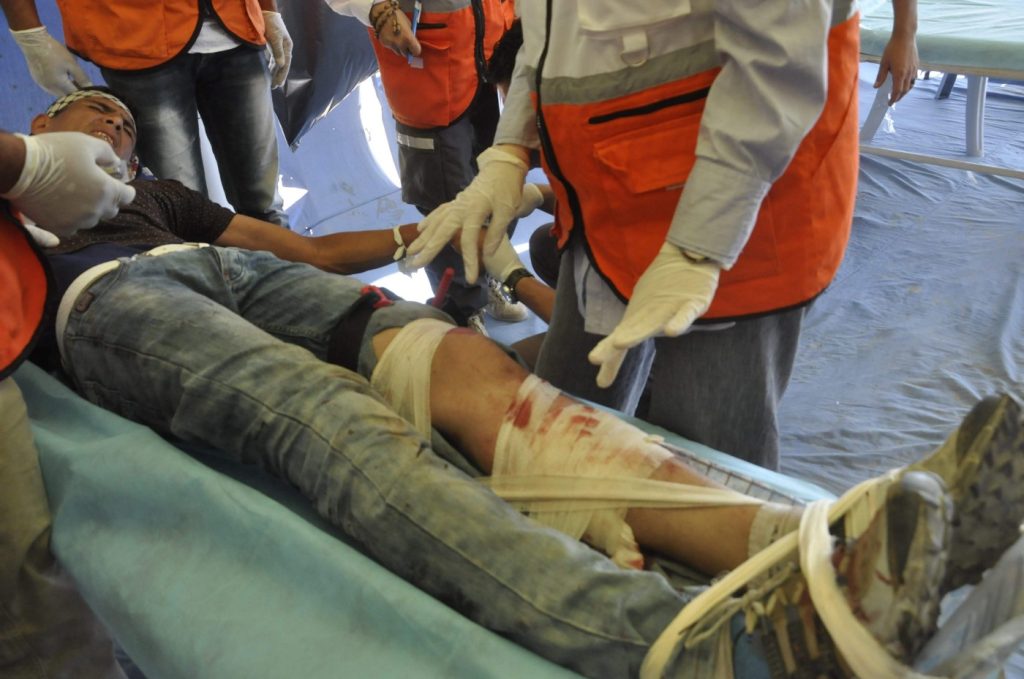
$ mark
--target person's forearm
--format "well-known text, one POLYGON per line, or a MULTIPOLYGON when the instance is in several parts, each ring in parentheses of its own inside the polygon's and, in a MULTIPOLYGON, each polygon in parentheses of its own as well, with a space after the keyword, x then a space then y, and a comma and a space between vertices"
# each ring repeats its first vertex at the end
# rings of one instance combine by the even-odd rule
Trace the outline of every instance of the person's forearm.
POLYGON ((893 0, 893 28, 892 32, 893 36, 906 37, 912 38, 916 35, 917 29, 917 0, 893 0))
MULTIPOLYGON (((395 240, 394 233, 392 229, 370 231, 346 232, 310 238, 311 244, 315 250, 314 261, 309 262, 322 269, 336 273, 348 275, 359 273, 394 263, 394 256, 399 247, 395 240)), ((418 234, 415 223, 399 226, 399 233, 404 245, 411 244, 418 234)))
MULTIPOLYGON (((309 264, 330 272, 342 274, 354 274, 393 263, 395 253, 399 248, 392 229, 383 229, 337 233, 324 236, 308 237, 270 223, 242 215, 235 215, 228 226, 213 243, 219 246, 268 251, 285 260, 309 264)), ((416 222, 399 227, 400 235, 404 245, 411 243, 417 235, 416 222)))
POLYGON ((820 3, 745 3, 715 2, 716 48, 725 58, 722 69, 710 88, 701 120, 695 160, 683 190, 665 241, 690 252, 710 257, 728 269, 732 267, 750 236, 762 202, 773 182, 783 173, 824 108, 827 95, 827 48, 831 13, 820 3), (738 109, 748 115, 730 115, 738 109))
POLYGON ((24 141, 12 134, 0 131, 0 193, 5 193, 11 189, 19 179, 24 166, 26 149, 24 141))
POLYGON ((516 67, 506 95, 504 105, 495 134, 495 145, 506 144, 515 144, 528 148, 537 149, 540 145, 536 122, 536 115, 530 93, 530 86, 526 75, 529 71, 523 64, 524 56, 522 48, 517 57, 516 67))
POLYGON ((533 277, 523 277, 516 283, 514 291, 516 295, 522 303, 544 321, 549 324, 553 313, 555 298, 555 290, 533 277))
POLYGON ((42 25, 34 0, 0 0, 0 6, 7 20, 10 29, 14 31, 24 30, 38 27, 42 25))

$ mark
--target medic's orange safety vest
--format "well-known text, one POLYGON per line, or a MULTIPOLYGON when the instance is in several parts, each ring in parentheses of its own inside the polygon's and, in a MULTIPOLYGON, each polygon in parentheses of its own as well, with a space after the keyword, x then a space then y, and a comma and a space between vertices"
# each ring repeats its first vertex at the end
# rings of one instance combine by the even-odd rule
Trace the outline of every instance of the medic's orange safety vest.
MULTIPOLYGON (((419 19, 416 35, 422 47, 423 68, 413 68, 405 57, 400 57, 380 44, 370 28, 371 41, 375 50, 386 95, 394 117, 404 125, 420 129, 427 129, 448 126, 465 113, 474 99, 495 45, 514 20, 514 0, 423 0, 423 10, 419 19)), ((401 0, 401 9, 412 19, 413 0, 401 0)))
MULTIPOLYGON (((719 70, 715 69, 614 99, 584 104, 541 104, 545 128, 557 159, 559 173, 575 193, 582 223, 576 223, 566 189, 543 159, 557 199, 556 233, 562 246, 573 228, 582 228, 591 262, 620 297, 628 301, 637 280, 657 254, 667 234, 681 191, 695 160, 696 143, 707 92, 719 70)), ((859 54, 858 16, 832 27, 828 41, 828 94, 822 114, 803 141, 789 166, 771 188, 762 205, 752 234, 733 268, 721 274, 719 288, 704 319, 731 319, 794 307, 810 301, 828 286, 840 265, 850 233, 858 170, 857 77, 859 54)))
POLYGON ((7 377, 29 354, 40 331, 50 282, 49 270, 27 231, 16 222, 6 201, 0 201, 0 379, 7 377))
MULTIPOLYGON (((102 67, 118 70, 144 70, 162 65, 185 51, 192 43, 201 25, 200 0, 165 0, 156 3, 137 0, 105 0, 101 2, 81 0, 56 0, 62 17, 66 44, 72 51, 102 67)), ((265 45, 265 26, 261 8, 257 0, 210 0, 210 4, 220 23, 229 33, 243 42, 255 46, 265 45)))

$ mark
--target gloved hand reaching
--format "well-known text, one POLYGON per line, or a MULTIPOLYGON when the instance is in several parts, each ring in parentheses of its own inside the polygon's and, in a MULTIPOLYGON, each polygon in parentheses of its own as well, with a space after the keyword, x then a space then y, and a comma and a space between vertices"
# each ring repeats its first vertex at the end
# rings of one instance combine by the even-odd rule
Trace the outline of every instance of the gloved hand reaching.
POLYGON ((683 334, 709 307, 717 288, 720 266, 712 260, 693 261, 685 256, 680 248, 666 242, 638 281, 623 317, 611 334, 598 343, 588 356, 589 362, 600 367, 596 382, 602 388, 612 385, 628 350, 649 338, 662 335, 673 337, 683 334))
POLYGON ((499 147, 490 147, 478 156, 479 174, 455 199, 435 209, 418 226, 421 235, 408 247, 410 267, 417 268, 427 265, 461 230, 460 241, 465 267, 466 281, 476 283, 479 267, 479 231, 489 221, 482 248, 485 253, 493 253, 498 247, 509 223, 516 215, 522 202, 525 177, 529 168, 525 162, 514 154, 499 147))
POLYGON ((11 34, 23 53, 33 80, 43 89, 55 96, 62 96, 83 87, 92 85, 91 81, 79 64, 76 58, 68 51, 66 47, 51 37, 44 26, 21 30, 11 30, 11 34))
POLYGON ((500 283, 505 282, 514 270, 526 268, 519 257, 511 243, 509 237, 505 235, 494 252, 489 254, 485 252, 483 258, 485 268, 489 276, 500 283))
POLYGON ((30 137, 18 135, 25 143, 25 159, 21 174, 10 190, 0 196, 11 201, 13 206, 40 227, 65 237, 82 228, 90 228, 100 220, 113 217, 120 209, 135 200, 135 189, 111 176, 122 171, 123 162, 108 143, 80 132, 54 132, 30 137))
POLYGON ((523 187, 521 202, 516 214, 516 218, 521 219, 530 215, 544 204, 545 197, 538 185, 531 183, 526 183, 523 187))
POLYGON ((265 26, 265 36, 273 58, 273 66, 271 70, 272 89, 281 87, 285 82, 289 71, 292 58, 293 42, 280 13, 273 11, 263 11, 265 26))

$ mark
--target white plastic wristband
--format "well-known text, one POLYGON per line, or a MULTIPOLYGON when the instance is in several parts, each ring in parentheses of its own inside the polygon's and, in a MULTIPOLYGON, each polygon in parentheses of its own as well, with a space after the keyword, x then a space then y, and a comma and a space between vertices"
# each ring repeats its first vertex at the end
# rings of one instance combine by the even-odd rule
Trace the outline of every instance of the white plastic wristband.
POLYGON ((393 261, 398 261, 403 259, 406 254, 406 247, 402 238, 399 226, 396 226, 392 229, 394 238, 397 248, 393 256, 393 261))

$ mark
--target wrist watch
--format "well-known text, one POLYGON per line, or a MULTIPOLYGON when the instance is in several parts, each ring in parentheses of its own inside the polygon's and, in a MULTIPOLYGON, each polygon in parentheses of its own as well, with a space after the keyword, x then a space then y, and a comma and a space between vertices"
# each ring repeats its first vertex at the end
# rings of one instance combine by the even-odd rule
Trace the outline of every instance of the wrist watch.
POLYGON ((527 268, 517 268, 505 280, 501 286, 501 292, 511 304, 519 303, 519 298, 515 291, 517 284, 524 278, 533 278, 534 276, 527 268))

